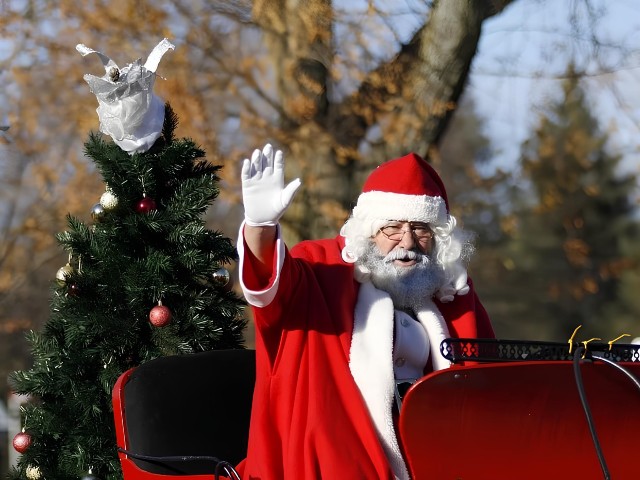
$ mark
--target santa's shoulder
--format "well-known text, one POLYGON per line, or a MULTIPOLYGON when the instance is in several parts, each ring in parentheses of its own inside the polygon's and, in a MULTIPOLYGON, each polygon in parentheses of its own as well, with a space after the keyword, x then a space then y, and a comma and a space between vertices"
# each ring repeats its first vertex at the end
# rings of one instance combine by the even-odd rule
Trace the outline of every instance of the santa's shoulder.
POLYGON ((344 247, 344 237, 336 236, 338 237, 313 240, 305 240, 300 242, 291 248, 291 255, 296 258, 302 258, 314 263, 337 264, 344 264, 341 255, 342 248, 344 247))

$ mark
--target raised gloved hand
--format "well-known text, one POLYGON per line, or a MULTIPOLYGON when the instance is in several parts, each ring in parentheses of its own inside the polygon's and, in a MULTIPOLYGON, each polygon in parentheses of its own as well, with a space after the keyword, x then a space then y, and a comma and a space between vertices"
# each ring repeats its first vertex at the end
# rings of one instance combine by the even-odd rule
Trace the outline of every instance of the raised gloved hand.
POLYGON ((256 149, 253 153, 251 159, 245 159, 242 166, 241 179, 246 224, 253 226, 275 226, 288 207, 301 183, 300 179, 295 179, 284 187, 284 163, 283 152, 279 150, 274 152, 273 147, 267 143, 262 150, 256 149))

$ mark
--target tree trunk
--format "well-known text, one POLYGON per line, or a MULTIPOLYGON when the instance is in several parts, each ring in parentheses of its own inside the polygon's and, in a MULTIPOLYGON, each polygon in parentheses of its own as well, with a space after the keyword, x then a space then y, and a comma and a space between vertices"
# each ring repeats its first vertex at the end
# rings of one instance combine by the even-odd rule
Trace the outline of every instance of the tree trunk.
POLYGON ((462 92, 477 47, 483 21, 502 10, 510 1, 486 2, 455 0, 434 2, 428 20, 394 58, 370 72, 355 92, 340 103, 329 103, 327 92, 332 64, 332 8, 329 0, 282 0, 272 1, 262 0, 254 3, 253 18, 262 28, 275 73, 275 80, 282 107, 280 122, 282 137, 274 140, 289 147, 286 153, 288 179, 300 177, 304 184, 282 222, 290 241, 335 234, 348 215, 359 193, 363 180, 375 165, 413 150, 427 157, 430 146, 437 143, 462 92), (372 127, 379 127, 380 135, 369 145, 372 127))

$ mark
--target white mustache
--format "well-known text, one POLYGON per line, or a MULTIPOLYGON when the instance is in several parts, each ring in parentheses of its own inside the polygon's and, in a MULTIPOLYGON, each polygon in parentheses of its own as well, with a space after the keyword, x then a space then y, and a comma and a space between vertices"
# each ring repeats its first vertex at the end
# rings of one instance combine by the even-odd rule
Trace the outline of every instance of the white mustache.
POLYGON ((419 253, 412 250, 408 250, 401 248, 393 250, 387 254, 383 260, 386 263, 390 263, 396 260, 417 260, 421 259, 423 255, 419 253))

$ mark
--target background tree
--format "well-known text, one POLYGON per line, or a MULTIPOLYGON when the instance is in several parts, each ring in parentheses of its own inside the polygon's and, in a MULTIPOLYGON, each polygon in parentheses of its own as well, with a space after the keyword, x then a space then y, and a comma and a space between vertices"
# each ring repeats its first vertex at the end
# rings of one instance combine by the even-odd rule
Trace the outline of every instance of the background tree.
MULTIPOLYGON (((0 108, 8 108, 13 155, 0 155, 1 181, 11 182, 12 188, 0 188, 0 221, 11 220, 0 228, 0 313, 2 326, 15 332, 10 338, 0 333, 0 375, 25 358, 9 353, 29 328, 39 328, 46 317, 49 296, 44 286, 65 260, 52 240, 54 232, 63 229, 66 211, 88 220, 87 198, 97 200, 103 185, 94 167, 82 154, 82 140, 95 124, 82 76, 86 70, 72 46, 84 42, 108 51, 118 49, 127 60, 165 35, 180 47, 167 61, 166 80, 158 79, 156 90, 171 102, 181 119, 180 127, 203 148, 212 161, 227 166, 221 172, 221 196, 208 212, 207 220, 234 237, 242 214, 239 204, 238 161, 269 139, 287 151, 288 176, 301 175, 306 186, 287 215, 286 236, 292 242, 300 238, 334 233, 345 217, 370 166, 412 149, 424 154, 436 147, 465 83, 479 44, 485 58, 494 60, 495 69, 475 68, 475 75, 495 80, 484 92, 471 82, 467 91, 484 105, 506 87, 505 78, 528 79, 537 84, 554 77, 562 56, 571 52, 590 65, 589 80, 603 79, 633 61, 636 52, 598 28, 604 3, 597 0, 550 2, 387 0, 342 2, 290 1, 124 0, 79 3, 69 0, 0 1, 0 82, 0 108), (511 13, 522 4, 528 5, 517 18, 501 24, 499 14, 509 5, 511 13), (531 15, 555 21, 554 26, 527 24, 531 15), (551 37, 547 46, 535 48, 540 35, 551 37), (558 15, 557 6, 564 6, 568 16, 558 15), (527 69, 524 64, 533 57, 536 63, 527 69)), ((631 112, 630 96, 613 98, 621 114, 631 112)), ((499 110, 525 109, 515 96, 499 105, 499 110)), ((494 125, 500 114, 494 111, 482 126, 494 125)), ((503 233, 511 225, 508 218, 500 223, 503 233)), ((634 15, 627 15, 621 23, 632 24, 634 15)), ((509 260, 496 258, 496 268, 509 260)))
POLYGON ((0 177, 0 287, 0 378, 0 394, 6 399, 8 373, 28 365, 29 356, 25 340, 25 332, 42 324, 49 311, 49 285, 56 271, 67 259, 57 246, 54 233, 63 228, 65 216, 70 211, 80 211, 87 208, 86 199, 92 197, 101 185, 99 179, 85 161, 71 159, 58 170, 48 163, 34 163, 15 141, 11 127, 0 140, 0 158, 3 162, 0 177), (60 183, 69 189, 66 193, 59 187, 60 183))
MULTIPOLYGON (((241 216, 238 161, 269 139, 287 151, 288 177, 301 176, 305 186, 284 221, 289 241, 334 233, 345 219, 365 175, 374 164, 413 149, 424 154, 440 136, 462 90, 485 19, 500 13, 510 1, 470 2, 460 0, 408 3, 398 11, 372 4, 349 10, 327 0, 300 1, 131 1, 89 2, 32 0, 0 3, 0 28, 7 47, 0 59, 0 74, 6 86, 0 98, 8 107, 13 155, 0 158, 8 187, 0 189, 2 216, 0 308, 4 324, 13 325, 14 336, 0 338, 6 345, 22 337, 23 331, 41 326, 48 310, 47 283, 65 259, 56 247, 52 233, 63 229, 66 212, 89 221, 88 204, 96 203, 102 191, 100 175, 83 154, 81 140, 95 125, 95 115, 82 76, 88 70, 72 48, 79 43, 94 45, 104 51, 118 51, 128 60, 165 35, 179 47, 166 61, 166 79, 157 80, 156 89, 163 98, 170 98, 185 132, 207 152, 210 160, 225 166, 221 172, 221 196, 206 215, 222 231, 235 235, 241 216), (397 23, 396 15, 411 13, 411 25, 397 23)), ((0 360, 0 373, 12 370, 23 357, 0 360)))
MULTIPOLYGON (((486 101, 509 89, 505 79, 532 80, 539 94, 564 66, 563 55, 570 53, 582 60, 591 83, 609 78, 638 58, 631 34, 626 49, 598 27, 605 3, 596 0, 542 1, 383 0, 343 2, 299 1, 119 0, 84 2, 65 0, 0 1, 0 110, 6 107, 11 127, 0 143, 9 142, 10 154, 0 146, 0 376, 30 363, 23 339, 25 330, 40 328, 49 315, 49 283, 68 258, 55 243, 53 234, 65 228, 66 212, 91 223, 89 206, 98 201, 104 185, 93 163, 84 156, 82 140, 96 126, 91 97, 81 76, 88 71, 72 47, 82 42, 107 51, 118 51, 128 60, 166 35, 179 47, 165 62, 166 79, 158 79, 155 90, 170 101, 181 119, 179 129, 197 142, 213 163, 222 165, 219 197, 206 214, 207 223, 234 237, 242 214, 239 204, 238 161, 269 139, 287 151, 288 178, 301 175, 306 186, 287 215, 286 236, 290 241, 334 232, 344 219, 370 166, 412 149, 426 154, 444 171, 455 159, 479 159, 474 142, 462 142, 463 132, 447 126, 463 88, 487 111, 486 101), (481 90, 467 77, 478 47, 497 67, 475 66, 475 78, 493 79, 481 90), (564 24, 530 26, 527 19, 536 14, 564 24), (528 3, 520 19, 500 12, 528 3), (569 17, 558 19, 557 5, 568 7, 569 17), (535 36, 551 36, 550 42, 540 48, 535 36), (447 146, 438 144, 445 130, 452 139, 447 146), (527 69, 524 64, 534 56, 536 62, 527 69)), ((472 183, 463 186, 464 176, 445 173, 463 195, 455 203, 464 224, 480 233, 472 274, 502 336, 536 338, 541 330, 519 319, 527 309, 520 292, 511 292, 501 281, 515 265, 511 254, 502 253, 500 242, 510 239, 516 225, 509 195, 517 179, 498 172, 494 186, 488 185, 493 168, 481 162, 472 183), (482 214, 475 217, 469 206, 477 204, 482 214), (482 183, 485 191, 471 193, 482 183)), ((621 274, 624 305, 637 305, 637 274, 625 268, 621 274)), ((618 119, 633 121, 631 97, 612 92, 618 119)), ((488 124, 501 131, 500 111, 491 111, 476 127, 486 136, 488 124)), ((533 90, 500 103, 497 110, 527 110, 518 100, 533 90)), ((635 318, 627 307, 617 310, 617 318, 635 318)), ((617 24, 632 25, 637 15, 629 14, 617 24)), ((0 380, 0 392, 4 398, 6 383, 0 380)), ((474 167, 464 164, 465 171, 473 175, 474 167)), ((505 153, 490 149, 491 156, 505 153)))
POLYGON ((523 334, 523 325, 512 320, 519 314, 515 299, 505 294, 503 289, 505 265, 510 266, 509 257, 505 252, 512 239, 513 220, 512 199, 516 179, 512 173, 499 168, 495 169, 491 163, 495 150, 484 133, 482 120, 476 111, 475 103, 469 95, 464 95, 454 114, 438 148, 433 148, 431 157, 436 168, 440 173, 446 186, 452 212, 464 229, 474 233, 476 250, 469 266, 469 272, 485 306, 491 315, 494 328, 504 338, 533 338, 523 334))
POLYGON ((562 90, 563 95, 543 116, 532 138, 523 145, 522 172, 526 182, 521 189, 515 211, 517 220, 513 241, 509 244, 508 257, 512 263, 511 272, 505 272, 503 293, 521 307, 512 311, 522 323, 530 326, 532 337, 545 337, 556 340, 568 338, 578 325, 584 325, 590 335, 610 339, 631 327, 631 311, 639 312, 623 286, 637 280, 635 273, 638 269, 636 240, 639 226, 634 214, 632 199, 637 190, 634 175, 620 173, 620 157, 607 152, 608 135, 601 132, 597 120, 592 114, 579 80, 571 68, 562 90))
MULTIPOLYGON (((459 1, 435 2, 425 15, 425 20, 388 60, 375 62, 372 67, 362 72, 362 63, 354 65, 359 71, 358 75, 350 74, 358 82, 345 92, 333 92, 332 73, 340 58, 335 55, 335 39, 332 34, 338 11, 331 9, 329 1, 304 2, 283 2, 273 9, 273 2, 254 2, 254 16, 263 30, 269 54, 266 58, 275 68, 277 104, 285 108, 277 116, 287 138, 281 139, 276 131, 271 136, 287 146, 295 160, 291 165, 291 175, 303 178, 305 188, 289 213, 284 226, 293 239, 317 237, 333 233, 346 218, 365 176, 377 164, 411 150, 427 156, 429 147, 437 143, 461 93, 476 49, 483 21, 502 10, 509 2, 469 2, 459 1)), ((380 57, 369 51, 369 58, 380 57)))
MULTIPOLYGON (((368 13, 344 11, 327 0, 300 2, 271 1, 243 2, 120 2, 95 3, 79 10, 75 2, 61 0, 54 13, 48 2, 30 2, 27 11, 9 11, 5 22, 17 45, 29 51, 34 38, 48 55, 14 70, 23 90, 62 84, 65 88, 49 89, 49 98, 21 99, 19 137, 37 146, 47 134, 39 113, 44 99, 53 111, 74 113, 64 127, 73 134, 87 129, 87 114, 79 111, 77 102, 65 107, 66 92, 77 90, 80 77, 77 63, 63 46, 83 43, 99 45, 106 51, 118 44, 118 50, 137 49, 168 28, 182 50, 171 59, 168 71, 174 72, 157 90, 167 98, 175 98, 174 108, 181 118, 187 119, 196 138, 202 138, 207 151, 236 164, 249 145, 258 145, 270 138, 289 150, 293 174, 302 174, 308 194, 299 197, 298 215, 292 214, 289 231, 300 239, 328 233, 343 221, 364 172, 381 160, 411 149, 423 153, 439 138, 461 92, 477 47, 483 20, 500 12, 510 1, 474 2, 454 0, 415 7, 419 22, 411 33, 398 36, 401 27, 382 29, 388 13, 371 5, 368 13), (48 25, 55 32, 43 35, 39 29, 53 13, 59 23, 48 25), (349 44, 356 34, 363 40, 349 44), (22 30, 12 29, 19 19, 22 30), (384 40, 390 47, 379 48, 384 40), (316 223, 325 218, 330 224, 316 223), (362 59, 350 60, 360 54, 362 59)), ((227 179, 237 183, 232 172, 227 179)))
POLYGON ((148 152, 131 155, 98 134, 92 134, 85 146, 87 156, 95 161, 107 187, 99 203, 92 207, 93 223, 87 224, 74 217, 68 217, 68 230, 58 235, 58 240, 68 255, 70 261, 58 271, 52 294, 51 315, 42 332, 32 332, 29 338, 34 360, 32 369, 15 372, 11 378, 15 391, 33 398, 23 409, 24 431, 16 436, 22 455, 9 477, 16 480, 28 478, 77 479, 90 472, 104 480, 122 478, 116 450, 111 395, 115 381, 122 372, 158 356, 243 347, 242 301, 225 286, 223 265, 235 259, 235 247, 221 232, 205 229, 203 214, 218 195, 219 168, 204 159, 205 154, 192 140, 173 138, 178 118, 167 108, 162 135, 148 152))

